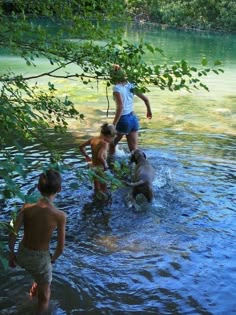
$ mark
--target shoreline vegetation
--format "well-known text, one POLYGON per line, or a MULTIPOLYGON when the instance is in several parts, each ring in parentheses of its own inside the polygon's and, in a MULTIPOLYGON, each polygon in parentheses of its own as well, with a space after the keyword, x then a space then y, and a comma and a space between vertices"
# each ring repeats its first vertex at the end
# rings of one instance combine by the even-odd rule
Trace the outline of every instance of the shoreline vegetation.
POLYGON ((149 20, 138 20, 138 22, 135 18, 132 22, 137 24, 138 25, 147 25, 160 27, 162 29, 171 29, 185 31, 190 31, 207 33, 209 32, 213 33, 232 34, 236 34, 236 30, 232 31, 221 29, 215 28, 211 28, 207 29, 203 27, 197 27, 186 25, 180 26, 176 26, 169 24, 164 24, 156 22, 153 22, 149 20))
MULTIPOLYGON (((155 25, 166 28, 174 28, 184 30, 200 31, 204 32, 209 31, 221 33, 236 33, 236 4, 235 0, 178 0, 174 1, 166 0, 147 0, 143 1, 137 0, 118 0, 118 5, 126 11, 125 15, 129 17, 131 21, 140 24, 145 24, 149 23, 155 25)), ((1 9, 5 14, 9 15, 15 12, 19 14, 20 10, 16 2, 12 0, 5 0, 1 5, 1 9)), ((102 6, 96 5, 93 11, 96 15, 95 11, 105 17, 106 15, 102 6)), ((74 7, 74 14, 81 14, 79 5, 74 7)), ((38 14, 43 13, 44 5, 38 5, 38 14)), ((25 7, 25 12, 28 16, 32 13, 30 8, 25 7)), ((57 14, 56 9, 55 12, 51 12, 52 16, 57 14)))
POLYGON ((150 23, 153 25, 159 25, 166 28, 175 28, 183 30, 202 31, 209 31, 225 33, 236 33, 236 5, 235 1, 229 0, 197 0, 177 0, 174 2, 167 0, 147 0, 145 1, 128 1, 130 4, 129 13, 133 21, 141 24, 150 23))

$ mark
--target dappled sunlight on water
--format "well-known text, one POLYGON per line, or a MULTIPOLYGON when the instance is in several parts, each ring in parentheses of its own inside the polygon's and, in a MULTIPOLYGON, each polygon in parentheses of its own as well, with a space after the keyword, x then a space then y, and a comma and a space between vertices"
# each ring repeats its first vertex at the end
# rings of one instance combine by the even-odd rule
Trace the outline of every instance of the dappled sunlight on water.
MULTIPOLYGON (((236 135, 236 126, 235 87, 233 78, 235 71, 226 69, 224 74, 216 75, 210 75, 206 82, 210 89, 209 92, 202 90, 197 90, 190 92, 185 91, 177 92, 161 91, 154 87, 150 88, 150 92, 147 94, 151 103, 153 114, 153 119, 149 122, 145 117, 146 113, 144 105, 139 99, 135 98, 135 109, 140 119, 142 129, 159 130, 165 128, 177 131, 204 133, 222 133, 232 135, 236 135)), ((85 86, 78 82, 73 82, 69 85, 63 85, 63 82, 58 82, 60 87, 57 92, 60 96, 69 96, 74 103, 78 111, 86 116, 84 121, 76 120, 69 120, 69 129, 78 131, 83 130, 83 131, 96 133, 103 122, 107 121, 111 123, 114 117, 115 105, 112 96, 112 89, 108 89, 109 95, 109 105, 106 97, 105 85, 102 84, 98 86, 94 83, 93 88, 85 86), (107 113, 108 105, 110 110, 107 113)))

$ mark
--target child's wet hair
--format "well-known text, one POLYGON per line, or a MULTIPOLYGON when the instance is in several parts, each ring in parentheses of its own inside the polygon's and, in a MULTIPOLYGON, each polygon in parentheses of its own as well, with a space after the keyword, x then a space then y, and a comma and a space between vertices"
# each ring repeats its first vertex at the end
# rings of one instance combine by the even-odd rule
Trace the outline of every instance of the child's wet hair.
POLYGON ((61 177, 60 173, 56 170, 52 169, 50 169, 44 172, 45 173, 40 174, 39 178, 38 187, 42 195, 49 195, 57 193, 60 190, 61 186, 61 177))
POLYGON ((105 123, 101 126, 101 134, 103 134, 105 136, 113 136, 111 137, 115 136, 116 133, 115 126, 111 124, 105 123))

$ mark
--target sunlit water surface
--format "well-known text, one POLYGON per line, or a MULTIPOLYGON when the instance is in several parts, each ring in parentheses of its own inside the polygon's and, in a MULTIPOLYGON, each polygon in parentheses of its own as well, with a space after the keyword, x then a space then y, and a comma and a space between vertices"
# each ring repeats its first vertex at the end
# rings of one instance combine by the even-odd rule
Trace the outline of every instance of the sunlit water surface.
MULTIPOLYGON (((87 114, 86 119, 82 124, 78 121, 71 121, 69 131, 66 135, 55 139, 54 134, 50 137, 57 145, 69 169, 63 173, 63 191, 56 197, 55 204, 67 213, 66 246, 64 253, 54 266, 51 301, 49 314, 215 314, 236 314, 235 290, 236 284, 235 242, 236 228, 235 220, 236 214, 236 186, 235 103, 235 64, 230 53, 220 54, 229 65, 222 77, 209 76, 208 83, 212 89, 210 93, 199 91, 191 93, 183 92, 175 93, 161 92, 153 88, 149 95, 153 109, 153 121, 146 122, 143 106, 137 101, 136 106, 141 126, 139 142, 155 170, 154 192, 156 197, 151 205, 140 199, 141 210, 135 211, 129 208, 126 202, 128 189, 119 189, 113 192, 109 203, 103 203, 94 199, 91 183, 83 180, 79 189, 75 190, 69 188, 77 181, 75 170, 83 168, 86 164, 78 152, 78 143, 90 136, 98 133, 102 121, 112 121, 114 103, 108 118, 106 116, 107 103, 103 89, 91 89, 86 87, 82 92, 76 90, 78 82, 65 83, 59 80, 62 89, 74 99, 79 109, 87 114)), ((29 299, 28 292, 32 280, 21 268, 0 273, 0 314, 32 314, 34 305, 29 299)), ((23 184, 21 183, 24 193, 34 192, 37 176, 50 155, 38 145, 25 147, 27 159, 37 162, 23 184)), ((129 160, 129 154, 124 140, 117 151, 117 160, 129 160)), ((6 219, 17 201, 11 200, 4 204, 0 219, 6 219)), ((209 53, 209 45, 214 52, 214 46, 207 43, 203 46, 199 44, 199 55, 209 53)), ((235 46, 235 36, 228 42, 227 51, 235 46)), ((154 36, 153 29, 145 31, 147 38, 154 36)), ((195 41, 206 40, 205 36, 196 34, 195 41)), ((211 40, 220 45, 218 36, 211 35, 211 40)), ((177 43, 178 35, 186 37, 186 33, 179 33, 173 37, 177 43)), ((8 148, 14 155, 14 148, 8 148)), ((189 34, 189 42, 194 35, 189 34)), ((52 248, 56 244, 54 238, 52 248)), ((174 40, 169 40, 171 46, 174 40)))

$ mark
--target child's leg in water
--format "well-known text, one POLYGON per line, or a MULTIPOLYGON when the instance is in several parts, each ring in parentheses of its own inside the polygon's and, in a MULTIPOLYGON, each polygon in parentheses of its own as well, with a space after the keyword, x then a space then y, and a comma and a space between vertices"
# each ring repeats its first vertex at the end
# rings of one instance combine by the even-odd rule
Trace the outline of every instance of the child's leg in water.
POLYGON ((33 282, 29 293, 30 297, 32 297, 32 298, 36 296, 37 294, 37 283, 35 282, 33 282))

